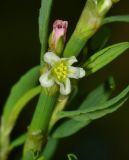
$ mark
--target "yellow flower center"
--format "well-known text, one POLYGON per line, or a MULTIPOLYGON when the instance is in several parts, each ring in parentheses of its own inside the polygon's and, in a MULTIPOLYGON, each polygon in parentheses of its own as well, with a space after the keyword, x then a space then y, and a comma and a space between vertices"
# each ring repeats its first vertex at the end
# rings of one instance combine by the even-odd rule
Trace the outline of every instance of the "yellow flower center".
POLYGON ((63 62, 57 64, 56 65, 53 70, 54 74, 59 81, 61 81, 67 78, 68 70, 66 64, 63 62))

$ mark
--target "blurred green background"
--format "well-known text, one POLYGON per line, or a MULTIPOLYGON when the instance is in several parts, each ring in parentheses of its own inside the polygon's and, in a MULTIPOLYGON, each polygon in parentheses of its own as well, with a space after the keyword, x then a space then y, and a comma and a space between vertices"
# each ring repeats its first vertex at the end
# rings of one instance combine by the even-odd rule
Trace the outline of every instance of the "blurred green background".
MULTIPOLYGON (((14 0, 8 0, 4 1, 1 1, 0 8, 0 105, 0 109, 2 112, 2 107, 9 92, 10 88, 19 78, 19 77, 29 69, 39 63, 40 49, 40 45, 38 37, 38 12, 40 5, 40 0, 27 0, 29 1, 24 0, 20 1, 14 0)), ((79 160, 119 160, 123 159, 125 160, 129 160, 129 100, 123 107, 116 112, 94 122, 86 128, 81 131, 77 134, 72 137, 67 138, 63 139, 59 145, 58 150, 53 160, 63 160, 67 159, 66 155, 69 153, 75 153, 78 157, 79 160)), ((117 89, 116 93, 126 86, 129 82, 129 50, 119 58, 95 74, 86 78, 83 82, 82 88, 85 88, 85 92, 87 93, 94 88, 99 84, 105 80, 109 75, 113 75, 116 81, 117 89)), ((69 27, 68 36, 74 28, 78 18, 85 3, 85 0, 55 0, 53 6, 51 20, 51 25, 55 19, 63 19, 69 21, 69 27)), ((125 23, 115 23, 108 25, 112 30, 112 35, 110 39, 109 44, 125 41, 129 41, 129 24, 125 23)), ((108 15, 112 15, 129 14, 129 0, 122 0, 112 8, 108 15)), ((22 114, 19 120, 18 124, 24 128, 26 127, 24 122, 27 118, 30 110, 26 110, 26 118, 22 114)), ((16 127, 14 131, 14 136, 18 133, 22 132, 22 129, 20 127, 16 127)), ((18 155, 18 150, 11 155, 13 157, 9 159, 14 159, 14 154, 18 155)))

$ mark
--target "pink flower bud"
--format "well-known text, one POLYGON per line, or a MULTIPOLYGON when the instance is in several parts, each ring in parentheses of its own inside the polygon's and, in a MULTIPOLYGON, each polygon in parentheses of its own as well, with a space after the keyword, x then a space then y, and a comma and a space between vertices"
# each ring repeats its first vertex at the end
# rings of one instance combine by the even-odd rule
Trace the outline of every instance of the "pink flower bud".
POLYGON ((56 20, 53 25, 53 29, 51 34, 49 38, 49 49, 59 55, 63 50, 66 39, 66 35, 68 26, 68 22, 67 21, 57 20, 56 20))
POLYGON ((63 37, 64 41, 66 40, 66 35, 68 26, 68 22, 67 21, 57 20, 56 20, 53 25, 53 42, 54 40, 56 44, 57 43, 60 37, 63 37))

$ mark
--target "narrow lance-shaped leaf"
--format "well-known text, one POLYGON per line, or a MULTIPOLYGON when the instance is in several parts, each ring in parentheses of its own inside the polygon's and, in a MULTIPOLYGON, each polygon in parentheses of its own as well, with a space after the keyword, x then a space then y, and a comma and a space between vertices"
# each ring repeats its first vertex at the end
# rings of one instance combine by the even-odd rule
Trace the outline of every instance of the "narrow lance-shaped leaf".
POLYGON ((41 87, 39 86, 34 88, 33 88, 27 92, 20 98, 19 99, 13 107, 8 118, 8 121, 2 125, 6 125, 3 127, 5 128, 5 132, 8 132, 9 133, 13 128, 18 117, 20 113, 29 101, 41 92, 41 87))
POLYGON ((57 148, 59 140, 51 137, 49 137, 48 141, 44 150, 42 154, 45 158, 47 160, 51 160, 57 148))
POLYGON ((10 151, 11 150, 22 145, 25 141, 27 134, 25 133, 19 136, 19 137, 12 141, 9 147, 10 151))
POLYGON ((79 109, 84 110, 88 112, 95 109, 95 106, 98 105, 102 104, 107 101, 110 97, 112 92, 115 88, 115 82, 112 76, 111 76, 105 81, 106 82, 100 85, 90 93, 82 103, 79 108, 79 109))
POLYGON ((41 0, 41 6, 39 14, 39 37, 41 45, 41 66, 43 63, 43 55, 45 52, 47 48, 48 36, 48 28, 50 16, 51 9, 53 1, 54 0, 41 0))
POLYGON ((112 45, 103 49, 100 51, 96 53, 88 59, 86 63, 84 65, 85 70, 86 68, 87 74, 91 74, 97 71, 112 61, 116 58, 126 50, 129 48, 129 42, 123 42, 121 43, 117 43, 119 44, 112 45))
POLYGON ((117 16, 113 16, 107 17, 103 19, 103 23, 101 24, 106 24, 114 22, 124 22, 129 23, 129 15, 119 15, 117 16))
MULTIPOLYGON (((106 81, 106 82, 102 84, 95 89, 88 95, 84 101, 80 106, 79 109, 82 110, 87 109, 85 110, 90 110, 90 108, 93 108, 96 104, 98 105, 104 103, 110 96, 115 85, 114 86, 114 81, 112 77, 109 77, 106 81)), ((75 119, 72 119, 64 121, 54 132, 53 135, 54 136, 58 138, 66 137, 76 133, 78 131, 83 128, 87 126, 91 121, 88 117, 86 121, 86 118, 85 121, 79 121, 75 119)))
POLYGON ((71 153, 67 155, 68 159, 69 160, 78 160, 77 156, 75 154, 71 153))
MULTIPOLYGON (((102 117, 110 113, 112 113, 116 111, 118 109, 126 102, 128 98, 125 97, 121 102, 119 102, 108 108, 100 110, 87 113, 86 115, 89 119, 94 120, 102 117)), ((80 117, 82 116, 78 117, 74 117, 78 119, 79 120, 83 120, 81 121, 85 120, 85 117, 84 116, 80 117)))
POLYGON ((72 119, 62 122, 62 124, 60 124, 60 126, 56 128, 52 135, 52 137, 57 138, 62 138, 70 136, 74 134, 80 130, 81 129, 87 126, 91 121, 92 120, 88 119, 84 121, 79 121, 75 119, 72 119))
MULTIPOLYGON (((96 105, 96 106, 87 111, 86 109, 82 110, 70 111, 64 111, 63 113, 63 111, 58 114, 63 118, 63 117, 67 117, 71 118, 69 117, 73 118, 72 117, 74 118, 75 116, 84 115, 82 114, 86 115, 92 112, 100 111, 108 108, 115 107, 120 104, 124 102, 124 101, 128 99, 129 95, 129 86, 125 88, 120 94, 104 103, 100 105, 96 105)), ((85 117, 88 118, 88 117, 89 116, 85 117)))
POLYGON ((71 111, 71 112, 66 111, 62 112, 63 114, 61 115, 63 119, 63 117, 71 118, 76 121, 73 121, 77 123, 73 123, 72 124, 72 120, 68 121, 65 122, 58 127, 53 134, 53 137, 58 138, 62 138, 71 135, 77 131, 79 130, 79 126, 81 126, 81 124, 83 129, 83 126, 84 128, 83 123, 86 123, 85 126, 89 124, 91 121, 102 117, 106 115, 115 111, 125 103, 129 96, 129 86, 128 86, 117 96, 100 105, 96 106, 93 108, 88 112, 84 109, 84 110, 71 111), (75 125, 72 129, 72 125, 75 124, 76 126, 75 125), (77 125, 78 129, 76 127, 77 125), (68 135, 67 133, 68 131, 68 135))
POLYGON ((36 160, 46 160, 42 155, 41 157, 36 160))
POLYGON ((0 143, 2 152, 5 152, 5 156, 8 152, 9 146, 9 135, 13 128, 19 115, 21 111, 28 102, 41 91, 40 90, 38 87, 38 89, 34 87, 37 86, 39 77, 39 66, 35 67, 29 71, 24 75, 22 77, 14 86, 11 90, 11 92, 4 107, 2 118, 1 129, 1 139, 0 143))
MULTIPOLYGON (((104 109, 94 111, 86 113, 83 112, 82 114, 82 112, 78 114, 70 116, 72 118, 77 121, 77 123, 83 124, 83 122, 88 122, 89 120, 89 123, 93 120, 100 118, 106 115, 115 111, 125 103, 128 98, 128 97, 127 94, 128 95, 126 91, 128 91, 129 94, 129 86, 127 89, 127 90, 125 89, 122 93, 125 91, 127 95, 124 96, 126 97, 121 98, 118 102, 111 105, 107 107, 108 108, 103 107, 104 109)), ((65 135, 64 135, 61 129, 65 129, 61 126, 62 127, 58 128, 57 129, 53 135, 53 137, 60 138, 67 136, 65 135)))
POLYGON ((17 102, 23 95, 34 87, 37 86, 39 79, 40 74, 39 73, 39 66, 33 68, 24 75, 21 78, 12 88, 9 96, 4 107, 3 116, 4 122, 7 121, 11 111, 12 111, 12 110, 14 106, 17 102))

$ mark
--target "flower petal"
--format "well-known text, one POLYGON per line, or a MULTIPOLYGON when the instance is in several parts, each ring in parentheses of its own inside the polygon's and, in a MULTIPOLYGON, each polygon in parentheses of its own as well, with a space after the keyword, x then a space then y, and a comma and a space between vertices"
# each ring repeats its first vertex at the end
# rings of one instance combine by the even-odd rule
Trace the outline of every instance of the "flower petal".
POLYGON ((54 85, 54 79, 53 78, 49 78, 50 72, 52 71, 49 71, 40 76, 39 80, 42 87, 50 87, 54 85))
POLYGON ((46 53, 45 53, 44 57, 44 61, 50 65, 53 66, 53 64, 59 61, 60 59, 57 55, 52 52, 48 52, 46 53))
POLYGON ((60 92, 62 95, 66 95, 70 94, 71 90, 71 84, 69 79, 68 77, 64 83, 58 82, 60 81, 56 82, 60 85, 60 92))
POLYGON ((74 63, 78 61, 75 56, 73 56, 69 58, 62 58, 62 60, 66 61, 70 67, 73 63, 74 63))
POLYGON ((73 78, 78 79, 84 77, 86 73, 84 69, 80 67, 76 67, 70 66, 68 68, 68 76, 69 78, 73 78))

